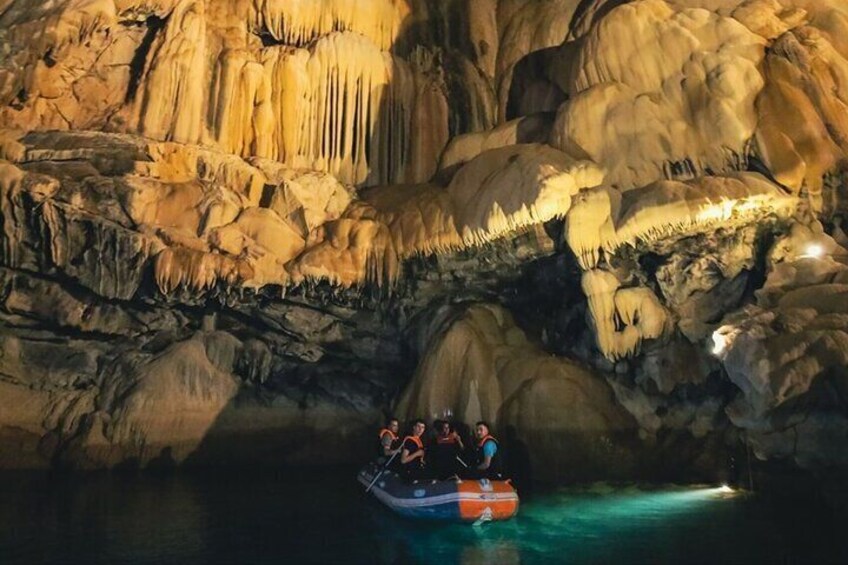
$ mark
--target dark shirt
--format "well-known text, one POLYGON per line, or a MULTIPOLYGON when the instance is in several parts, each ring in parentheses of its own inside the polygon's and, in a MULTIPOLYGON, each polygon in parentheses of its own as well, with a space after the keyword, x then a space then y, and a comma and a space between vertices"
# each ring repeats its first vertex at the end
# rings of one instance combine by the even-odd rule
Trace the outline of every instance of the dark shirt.
MULTIPOLYGON (((408 451, 409 455, 413 455, 422 448, 410 437, 407 437, 404 441, 403 445, 403 449, 408 451)), ((408 462, 406 465, 416 465, 420 466, 424 464, 421 458, 418 458, 413 461, 408 462)))

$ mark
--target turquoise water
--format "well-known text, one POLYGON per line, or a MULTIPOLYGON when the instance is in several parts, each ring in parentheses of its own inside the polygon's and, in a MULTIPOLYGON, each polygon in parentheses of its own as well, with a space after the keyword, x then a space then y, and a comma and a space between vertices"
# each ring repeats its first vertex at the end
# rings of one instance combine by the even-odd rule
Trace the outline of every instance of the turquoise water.
POLYGON ((477 563, 803 563, 848 563, 848 531, 843 520, 823 507, 756 496, 723 493, 714 487, 617 487, 605 485, 555 490, 524 497, 516 519, 475 527, 458 524, 423 524, 398 518, 361 492, 351 471, 305 476, 247 473, 148 475, 0 475, 0 563, 66 562, 71 563, 477 563))

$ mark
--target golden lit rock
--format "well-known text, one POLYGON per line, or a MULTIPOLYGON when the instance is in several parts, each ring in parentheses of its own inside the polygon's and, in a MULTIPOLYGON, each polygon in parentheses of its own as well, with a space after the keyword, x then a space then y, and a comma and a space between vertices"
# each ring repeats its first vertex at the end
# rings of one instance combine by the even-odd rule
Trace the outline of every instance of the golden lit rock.
POLYGON ((845 465, 845 386, 848 182, 848 8, 843 0, 234 0, 0 0, 0 467, 16 459, 35 466, 111 467, 133 459, 143 466, 169 452, 176 462, 209 455, 208 438, 290 454, 286 461, 316 462, 322 449, 291 444, 332 445, 342 460, 381 410, 408 416, 484 418, 532 447, 542 467, 592 465, 604 471, 635 452, 663 468, 718 467, 728 446, 746 441, 760 458, 784 458, 810 470, 845 465), (19 453, 5 456, 7 431, 19 453))

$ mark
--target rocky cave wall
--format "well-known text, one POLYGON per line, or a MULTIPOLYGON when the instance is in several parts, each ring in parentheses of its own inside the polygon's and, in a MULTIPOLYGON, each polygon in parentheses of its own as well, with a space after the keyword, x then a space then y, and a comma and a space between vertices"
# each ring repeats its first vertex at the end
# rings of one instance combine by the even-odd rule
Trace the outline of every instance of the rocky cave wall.
POLYGON ((4 0, 0 13, 0 467, 96 467, 167 463, 327 463, 370 454, 374 426, 383 414, 491 420, 516 451, 526 449, 539 478, 551 480, 722 475, 727 459, 750 447, 755 457, 825 476, 848 467, 848 237, 842 229, 848 193, 844 171, 848 134, 848 7, 835 0, 474 0, 320 0, 295 2, 187 0, 70 0, 59 3, 4 0))

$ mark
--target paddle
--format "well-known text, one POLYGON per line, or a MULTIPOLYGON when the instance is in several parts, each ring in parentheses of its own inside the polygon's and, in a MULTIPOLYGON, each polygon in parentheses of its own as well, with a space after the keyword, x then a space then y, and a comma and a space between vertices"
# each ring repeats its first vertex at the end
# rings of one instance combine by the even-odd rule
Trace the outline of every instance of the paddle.
POLYGON ((459 462, 467 469, 470 467, 457 455, 455 459, 459 462))
POLYGON ((388 461, 374 478, 368 486, 365 492, 368 493, 379 478, 388 468, 389 466, 400 451, 401 450, 397 450, 391 457, 388 461))

